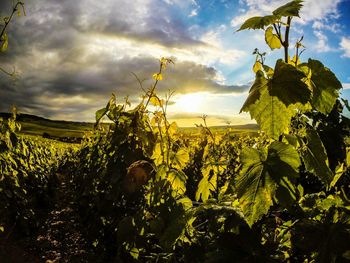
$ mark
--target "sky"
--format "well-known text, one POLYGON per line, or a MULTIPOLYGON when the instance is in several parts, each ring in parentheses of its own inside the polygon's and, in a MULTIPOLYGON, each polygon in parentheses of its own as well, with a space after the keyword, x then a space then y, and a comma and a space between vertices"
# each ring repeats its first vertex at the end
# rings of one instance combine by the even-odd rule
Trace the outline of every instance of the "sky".
MULTIPOLYGON (((14 79, 0 73, 0 111, 6 111, 15 104, 20 112, 33 114, 54 119, 81 121, 93 121, 96 110, 104 107, 113 92, 121 103, 126 95, 135 106, 143 93, 133 74, 137 75, 146 89, 152 84, 152 74, 158 71, 160 57, 173 57, 176 65, 169 65, 163 75, 163 79, 157 87, 157 93, 162 97, 170 91, 174 92, 168 111, 169 118, 177 121, 179 126, 191 126, 202 121, 198 118, 206 113, 209 125, 240 124, 253 123, 248 114, 239 114, 255 76, 252 70, 255 59, 252 53, 255 48, 267 52, 266 63, 273 67, 276 59, 283 57, 282 50, 271 51, 265 43, 263 30, 236 31, 248 17, 268 14, 277 7, 288 2, 288 0, 127 0, 82 0, 78 1, 64 0, 25 0, 26 16, 16 17, 8 27, 9 49, 0 55, 0 66, 6 70, 16 69, 18 76, 14 79)), ((343 85, 342 97, 350 100, 350 0, 305 0, 300 17, 292 21, 291 46, 303 35, 306 49, 302 56, 302 61, 311 58, 320 60, 335 73, 343 85)), ((0 13, 2 17, 10 13, 12 0, 1 0, 0 13)))

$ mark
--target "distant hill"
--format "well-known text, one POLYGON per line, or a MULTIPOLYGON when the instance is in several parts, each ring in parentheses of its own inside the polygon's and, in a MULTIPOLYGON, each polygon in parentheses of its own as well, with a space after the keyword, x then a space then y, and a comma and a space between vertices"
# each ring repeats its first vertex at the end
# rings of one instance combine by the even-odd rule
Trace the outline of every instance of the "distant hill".
MULTIPOLYGON (((22 127, 20 133, 32 135, 40 135, 40 136, 44 135, 48 136, 61 138, 66 137, 81 138, 85 135, 83 134, 90 131, 93 129, 93 123, 81 122, 77 122, 57 120, 52 120, 37 116, 28 114, 18 114, 17 119, 22 127)), ((0 117, 8 118, 12 115, 9 113, 0 113, 0 117)))
POLYGON ((210 128, 216 128, 221 129, 225 128, 225 129, 229 127, 229 128, 233 129, 246 130, 259 130, 259 126, 256 124, 245 124, 241 125, 234 125, 226 126, 228 125, 222 126, 213 126, 210 128))
MULTIPOLYGON (((22 127, 20 133, 24 134, 41 136, 45 135, 54 138, 82 138, 86 132, 91 132, 93 129, 94 123, 84 122, 80 122, 57 120, 52 120, 45 118, 33 115, 27 114, 18 114, 17 119, 20 123, 22 127)), ((230 125, 229 127, 233 132, 238 134, 242 133, 243 134, 247 133, 256 132, 259 128, 257 124, 246 124, 244 125, 230 125)), ((186 133, 189 132, 189 133, 198 132, 198 129, 195 127, 180 127, 179 130, 186 133)), ((224 130, 228 128, 228 126, 214 126, 210 127, 213 131, 220 131, 224 130)), ((8 118, 12 115, 9 113, 0 113, 0 117, 8 118)))

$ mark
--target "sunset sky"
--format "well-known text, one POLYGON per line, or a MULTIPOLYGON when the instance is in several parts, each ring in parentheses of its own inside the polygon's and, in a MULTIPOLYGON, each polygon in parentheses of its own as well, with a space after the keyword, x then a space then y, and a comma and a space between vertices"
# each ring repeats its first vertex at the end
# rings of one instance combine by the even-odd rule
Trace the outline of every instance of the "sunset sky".
MULTIPOLYGON (((6 111, 15 103, 20 111, 50 118, 80 121, 93 121, 95 111, 105 105, 112 91, 122 100, 128 94, 134 104, 140 99, 141 91, 131 71, 141 79, 148 79, 144 83, 146 89, 150 86, 152 74, 158 70, 160 57, 175 57, 175 65, 168 67, 158 88, 158 94, 163 95, 169 90, 176 91, 172 100, 176 103, 169 108, 169 115, 181 126, 190 126, 201 121, 198 116, 209 114, 209 125, 222 125, 229 121, 236 125, 252 122, 248 114, 239 114, 240 109, 247 96, 254 74, 251 69, 255 59, 251 52, 256 48, 268 53, 267 63, 273 66, 276 59, 282 56, 282 50, 271 52, 265 44, 263 30, 235 32, 246 19, 252 16, 267 14, 289 0, 241 0, 237 1, 215 0, 82 0, 78 1, 66 0, 25 0, 27 17, 16 17, 9 27, 9 48, 7 52, 0 55, 0 65, 10 71, 14 65, 19 74, 18 79, 14 80, 0 73, 0 111, 6 111)), ((306 60, 310 57, 321 61, 335 73, 343 84, 342 97, 350 100, 350 0, 305 0, 301 15, 302 19, 293 20, 291 35, 291 47, 303 35, 306 49, 301 59, 306 60)), ((11 13, 11 0, 1 0, 0 7, 1 16, 11 13)))

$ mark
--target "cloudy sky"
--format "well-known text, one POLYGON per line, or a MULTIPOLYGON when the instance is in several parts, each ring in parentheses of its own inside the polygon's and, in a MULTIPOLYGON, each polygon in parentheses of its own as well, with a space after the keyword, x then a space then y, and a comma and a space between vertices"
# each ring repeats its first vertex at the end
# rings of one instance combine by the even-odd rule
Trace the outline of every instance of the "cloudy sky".
MULTIPOLYGON (((82 0, 78 1, 66 0, 25 0, 27 17, 16 17, 8 29, 9 47, 8 52, 0 54, 0 65, 4 68, 10 70, 15 67, 19 74, 16 81, 0 73, 0 111, 7 110, 13 104, 17 105, 20 111, 51 118, 81 121, 90 121, 94 119, 94 112, 105 105, 112 91, 122 100, 127 94, 135 104, 142 92, 131 71, 144 81, 145 89, 150 86, 152 74, 158 70, 160 57, 170 56, 175 58, 175 65, 168 67, 158 88, 158 94, 163 95, 169 90, 176 91, 172 101, 176 103, 169 108, 169 115, 182 126, 200 122, 198 115, 207 114, 211 125, 223 124, 227 121, 238 124, 252 122, 247 114, 238 114, 245 99, 254 75, 251 69, 255 59, 251 52, 256 48, 268 53, 267 63, 273 66, 276 59, 282 56, 282 51, 271 52, 265 44, 263 30, 235 32, 245 19, 258 15, 265 15, 288 0, 105 0, 82 0)), ((305 0, 301 19, 294 19, 291 35, 292 43, 303 34, 306 50, 303 54, 303 60, 311 57, 323 61, 325 65, 333 70, 343 84, 342 96, 350 100, 350 0, 305 0)), ((10 14, 12 0, 1 0, 0 7, 1 17, 10 14)))

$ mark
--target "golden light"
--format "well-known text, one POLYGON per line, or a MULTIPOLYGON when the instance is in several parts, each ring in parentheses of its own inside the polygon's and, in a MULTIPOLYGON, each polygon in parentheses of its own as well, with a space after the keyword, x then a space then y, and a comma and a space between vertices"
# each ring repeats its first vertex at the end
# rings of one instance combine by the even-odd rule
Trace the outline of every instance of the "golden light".
POLYGON ((175 105, 177 110, 179 111, 193 113, 200 112, 202 109, 204 97, 206 95, 199 93, 194 93, 190 94, 182 95, 175 99, 175 105))

